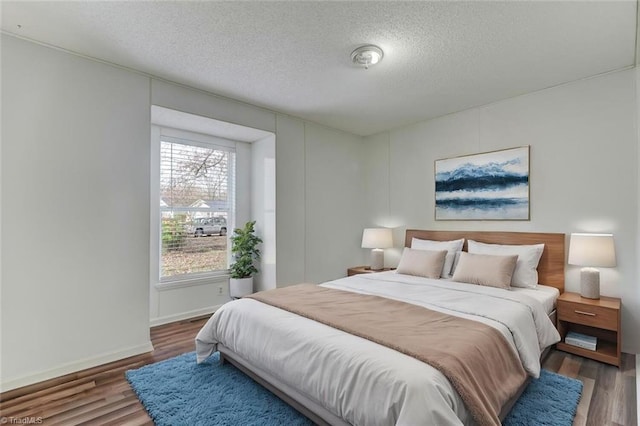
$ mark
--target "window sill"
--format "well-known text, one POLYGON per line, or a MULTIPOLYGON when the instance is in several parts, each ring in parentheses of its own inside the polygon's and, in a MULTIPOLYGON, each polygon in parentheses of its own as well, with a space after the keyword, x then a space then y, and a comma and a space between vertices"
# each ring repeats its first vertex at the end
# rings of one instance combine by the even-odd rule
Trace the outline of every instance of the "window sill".
POLYGON ((155 288, 159 291, 163 291, 189 287, 205 285, 222 282, 228 282, 230 275, 226 270, 225 272, 216 273, 215 275, 197 276, 184 277, 160 282, 155 284, 155 288))

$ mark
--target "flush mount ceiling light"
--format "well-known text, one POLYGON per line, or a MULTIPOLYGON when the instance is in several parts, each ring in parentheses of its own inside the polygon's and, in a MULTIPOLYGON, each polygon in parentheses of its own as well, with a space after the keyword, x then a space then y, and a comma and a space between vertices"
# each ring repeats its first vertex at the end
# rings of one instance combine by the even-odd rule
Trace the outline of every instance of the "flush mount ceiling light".
POLYGON ((381 61, 384 55, 382 49, 377 46, 373 45, 365 45, 357 48, 351 53, 351 59, 355 65, 362 66, 367 69, 371 66, 376 64, 381 61))

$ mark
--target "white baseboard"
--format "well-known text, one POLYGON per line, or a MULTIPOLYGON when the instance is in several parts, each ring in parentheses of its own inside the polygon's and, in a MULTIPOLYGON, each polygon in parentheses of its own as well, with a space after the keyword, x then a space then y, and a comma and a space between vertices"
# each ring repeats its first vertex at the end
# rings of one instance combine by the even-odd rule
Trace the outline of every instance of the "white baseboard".
MULTIPOLYGON (((88 358, 59 366, 50 370, 42 371, 24 376, 3 381, 0 384, 0 392, 4 392, 59 377, 76 372, 123 359, 132 356, 153 351, 152 343, 150 341, 144 344, 94 357, 88 358)), ((167 316, 152 319, 150 322, 151 327, 201 316, 211 314, 217 310, 222 304, 214 306, 167 316)))
POLYGON ((0 385, 0 390, 4 392, 44 381, 105 364, 133 356, 154 351, 151 341, 143 344, 117 351, 65 364, 55 368, 4 381, 0 385))
POLYGON ((213 306, 199 309, 166 316, 154 318, 150 319, 150 326, 153 327, 192 318, 211 314, 223 305, 221 304, 213 306))

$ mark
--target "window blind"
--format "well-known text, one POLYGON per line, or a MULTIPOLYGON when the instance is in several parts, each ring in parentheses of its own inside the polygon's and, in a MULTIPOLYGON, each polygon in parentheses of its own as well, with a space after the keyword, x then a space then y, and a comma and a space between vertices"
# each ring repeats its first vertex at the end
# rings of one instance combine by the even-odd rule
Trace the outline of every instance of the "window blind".
POLYGON ((233 147, 216 145, 164 136, 160 138, 160 202, 162 254, 161 259, 161 279, 181 275, 219 271, 228 269, 227 237, 227 229, 232 229, 235 198, 234 194, 235 170, 235 151, 233 147))

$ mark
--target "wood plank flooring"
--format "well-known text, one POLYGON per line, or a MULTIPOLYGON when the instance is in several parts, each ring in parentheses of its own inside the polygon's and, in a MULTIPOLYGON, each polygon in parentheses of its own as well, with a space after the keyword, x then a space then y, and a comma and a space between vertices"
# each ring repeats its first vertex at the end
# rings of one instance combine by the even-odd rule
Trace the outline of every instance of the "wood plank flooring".
MULTIPOLYGON (((125 371, 194 350, 194 337, 207 319, 202 318, 151 328, 151 337, 155 349, 152 353, 133 357, 0 394, 0 413, 6 423, 11 424, 11 419, 42 418, 43 425, 129 425, 133 426, 153 424, 124 377, 125 371)), ((551 371, 583 380, 584 390, 574 425, 603 426, 637 426, 637 407, 635 359, 633 355, 624 354, 621 369, 558 351, 552 351, 545 361, 543 367, 551 371)))
POLYGON ((637 425, 637 407, 635 355, 623 354, 621 367, 619 368, 555 350, 548 355, 543 364, 543 368, 570 377, 576 378, 582 381, 584 386, 582 395, 574 422, 574 426, 586 425, 591 426, 609 425, 614 426, 632 426, 637 425))

